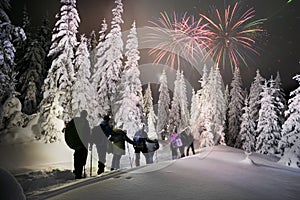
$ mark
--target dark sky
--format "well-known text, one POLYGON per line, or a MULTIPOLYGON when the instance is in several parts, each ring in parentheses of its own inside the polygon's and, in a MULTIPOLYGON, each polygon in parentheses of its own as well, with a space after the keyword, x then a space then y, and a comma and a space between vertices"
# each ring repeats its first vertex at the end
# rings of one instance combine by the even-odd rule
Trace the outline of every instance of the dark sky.
MULTIPOLYGON (((266 78, 270 78, 271 75, 275 76, 277 71, 279 71, 282 79, 282 83, 286 92, 296 88, 298 83, 293 81, 292 77, 300 72, 300 0, 294 0, 287 5, 287 0, 243 0, 238 2, 245 12, 246 8, 254 7, 256 11, 256 18, 266 18, 267 20, 263 26, 266 30, 266 33, 257 46, 260 50, 260 56, 254 56, 253 61, 248 61, 249 65, 248 68, 244 67, 241 69, 245 87, 248 87, 254 77, 256 69, 260 70, 262 75, 266 78)), ((233 0, 137 0, 123 0, 124 6, 124 11, 123 18, 126 23, 122 26, 122 30, 126 30, 130 28, 131 23, 136 19, 137 27, 142 27, 149 24, 149 20, 155 21, 158 18, 161 11, 167 11, 169 14, 175 11, 180 14, 186 12, 198 16, 198 13, 208 14, 213 5, 221 9, 224 8, 224 4, 233 4, 237 1, 233 0)), ((102 18, 106 18, 109 23, 112 17, 111 10, 114 6, 114 0, 77 0, 77 7, 81 20, 79 32, 89 34, 91 30, 99 30, 102 18)), ((59 12, 60 4, 59 0, 11 0, 11 11, 9 14, 12 21, 18 26, 21 22, 23 5, 26 5, 33 25, 38 26, 47 12, 53 24, 55 14, 59 12)), ((225 83, 231 80, 231 74, 225 71, 224 76, 225 83)), ((142 62, 148 58, 142 58, 142 62)))

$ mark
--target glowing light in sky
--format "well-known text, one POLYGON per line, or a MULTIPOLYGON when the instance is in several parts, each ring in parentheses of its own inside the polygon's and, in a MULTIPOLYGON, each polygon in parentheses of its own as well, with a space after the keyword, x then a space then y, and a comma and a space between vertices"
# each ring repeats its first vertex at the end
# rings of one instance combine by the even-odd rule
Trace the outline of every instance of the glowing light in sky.
POLYGON ((161 16, 158 20, 158 22, 151 22, 155 27, 148 27, 154 32, 148 33, 148 38, 149 42, 156 44, 154 48, 149 51, 150 55, 155 55, 155 63, 159 63, 164 60, 166 64, 170 65, 173 69, 176 65, 180 69, 180 57, 188 61, 188 62, 192 62, 204 56, 202 50, 207 47, 207 41, 211 40, 210 33, 207 28, 208 23, 203 23, 203 19, 197 20, 192 16, 187 16, 186 12, 180 19, 175 12, 171 18, 167 13, 161 13, 161 16))
POLYGON ((247 67, 246 57, 247 58, 251 52, 252 53, 259 55, 254 46, 256 42, 256 40, 260 33, 265 31, 260 27, 266 19, 253 20, 255 11, 254 8, 249 8, 246 12, 242 13, 238 12, 238 3, 236 3, 231 10, 230 4, 225 10, 223 14, 217 9, 214 9, 212 13, 212 17, 209 17, 203 14, 199 14, 210 24, 209 28, 211 32, 211 39, 209 43, 208 42, 207 56, 211 56, 214 60, 217 66, 223 65, 224 68, 229 61, 230 67, 239 67, 242 61, 247 67))

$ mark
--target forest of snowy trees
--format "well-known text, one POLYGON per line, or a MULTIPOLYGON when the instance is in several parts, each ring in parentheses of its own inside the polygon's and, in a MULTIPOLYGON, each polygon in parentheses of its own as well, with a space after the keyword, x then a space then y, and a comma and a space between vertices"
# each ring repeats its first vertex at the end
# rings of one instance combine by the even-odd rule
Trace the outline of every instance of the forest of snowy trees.
POLYGON ((149 134, 157 134, 164 130, 169 134, 173 132, 180 132, 185 129, 194 136, 196 144, 200 147, 214 146, 220 144, 242 149, 247 152, 256 152, 280 157, 282 162, 289 166, 300 167, 300 74, 292 78, 299 83, 298 88, 290 93, 290 97, 285 97, 282 87, 279 72, 275 78, 263 78, 258 70, 249 90, 244 90, 241 76, 239 70, 235 68, 233 79, 230 86, 224 86, 219 68, 204 65, 200 82, 201 86, 198 91, 193 91, 193 95, 190 101, 187 96, 186 80, 183 71, 177 71, 172 96, 169 91, 167 73, 163 71, 159 79, 158 109, 156 114, 153 105, 153 100, 150 83, 143 94, 139 68, 138 69, 140 56, 136 26, 136 22, 132 22, 132 27, 126 41, 123 41, 121 26, 124 22, 122 18, 123 5, 121 0, 116 0, 112 12, 113 16, 110 26, 103 20, 98 35, 94 30, 91 34, 83 35, 78 35, 78 28, 80 24, 80 18, 76 6, 76 0, 61 0, 61 7, 59 12, 56 16, 56 21, 52 32, 46 15, 39 28, 31 27, 29 17, 25 8, 23 14, 23 24, 19 26, 13 25, 6 13, 10 6, 8 0, 3 0, 0 5, 0 95, 0 126, 1 134, 5 134, 7 129, 14 126, 25 127, 34 117, 38 117, 39 131, 35 138, 44 142, 56 142, 62 140, 63 136, 62 130, 65 123, 79 114, 81 110, 87 110, 90 126, 95 127, 106 114, 111 115, 117 127, 127 131, 129 138, 141 127, 142 123, 146 124, 149 134), (15 107, 14 113, 9 109, 15 107))

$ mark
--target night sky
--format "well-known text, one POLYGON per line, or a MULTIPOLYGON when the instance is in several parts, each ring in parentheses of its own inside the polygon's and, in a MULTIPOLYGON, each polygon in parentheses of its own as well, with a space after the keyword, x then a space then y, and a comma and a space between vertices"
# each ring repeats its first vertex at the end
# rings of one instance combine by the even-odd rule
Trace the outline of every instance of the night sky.
MULTIPOLYGON (((287 93, 298 86, 297 82, 291 79, 293 76, 300 72, 300 0, 294 0, 288 4, 286 0, 242 0, 238 2, 244 12, 250 7, 254 7, 256 11, 256 19, 265 18, 267 19, 263 26, 266 32, 257 45, 261 56, 255 56, 252 61, 248 61, 249 66, 241 68, 243 82, 245 87, 249 86, 255 75, 256 69, 259 69, 263 77, 269 79, 271 75, 276 76, 276 72, 279 71, 281 76, 283 87, 287 93)), ((125 21, 122 27, 122 31, 128 30, 135 19, 137 27, 150 26, 149 21, 156 21, 161 11, 166 11, 171 14, 175 11, 180 14, 186 12, 198 18, 198 13, 208 14, 212 7, 215 6, 222 10, 225 4, 233 5, 237 1, 231 0, 134 0, 123 0, 124 8, 123 20, 125 21)), ((106 18, 109 24, 112 17, 111 10, 114 6, 114 0, 77 0, 77 7, 81 20, 79 31, 81 35, 85 32, 87 36, 93 30, 99 31, 102 18, 106 18)), ((52 25, 55 21, 54 15, 59 12, 60 6, 59 0, 49 0, 45 1, 37 0, 11 0, 11 10, 8 14, 15 25, 20 25, 22 17, 22 8, 26 5, 32 25, 39 26, 44 15, 48 13, 52 25)), ((223 72, 223 78, 227 84, 231 79, 231 74, 228 72, 223 72)), ((140 63, 148 62, 146 54, 141 54, 143 55, 140 63)))

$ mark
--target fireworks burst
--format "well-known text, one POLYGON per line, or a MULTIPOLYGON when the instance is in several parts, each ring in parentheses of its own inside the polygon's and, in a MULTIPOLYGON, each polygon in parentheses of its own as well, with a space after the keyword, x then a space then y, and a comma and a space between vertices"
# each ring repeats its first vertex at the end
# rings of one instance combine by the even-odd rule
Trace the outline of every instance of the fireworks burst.
POLYGON ((208 21, 211 39, 207 44, 208 45, 206 57, 211 56, 214 60, 217 66, 223 65, 224 68, 226 64, 229 61, 231 67, 239 67, 241 61, 247 66, 246 58, 249 57, 249 53, 253 53, 259 55, 259 53, 255 50, 254 45, 259 34, 264 31, 260 26, 266 19, 253 20, 255 12, 254 8, 251 8, 241 15, 237 12, 238 4, 237 2, 233 8, 229 6, 225 9, 224 16, 221 16, 220 11, 217 9, 213 10, 213 17, 211 18, 207 17, 206 15, 200 14, 201 17, 208 21))
POLYGON ((163 60, 165 60, 165 64, 169 64, 173 69, 177 63, 178 68, 180 68, 180 59, 182 58, 190 62, 194 62, 200 58, 203 58, 203 54, 202 49, 207 48, 207 43, 211 40, 210 31, 208 31, 207 27, 210 23, 203 23, 203 19, 197 20, 192 16, 189 16, 185 13, 182 17, 178 18, 174 12, 173 17, 169 17, 167 13, 163 12, 157 23, 155 22, 151 22, 155 27, 149 27, 152 31, 148 36, 149 42, 153 43, 155 47, 150 50, 150 55, 155 55, 154 63, 159 63, 163 60))

